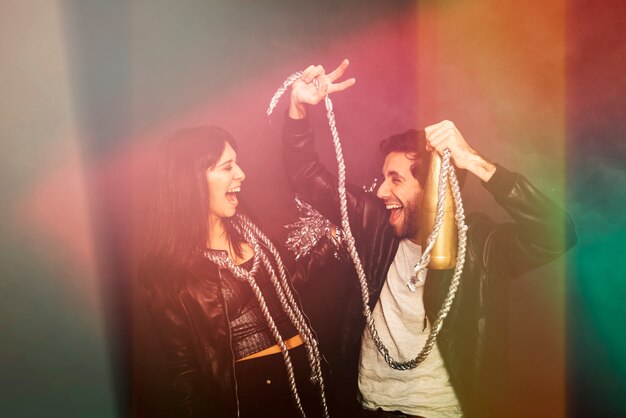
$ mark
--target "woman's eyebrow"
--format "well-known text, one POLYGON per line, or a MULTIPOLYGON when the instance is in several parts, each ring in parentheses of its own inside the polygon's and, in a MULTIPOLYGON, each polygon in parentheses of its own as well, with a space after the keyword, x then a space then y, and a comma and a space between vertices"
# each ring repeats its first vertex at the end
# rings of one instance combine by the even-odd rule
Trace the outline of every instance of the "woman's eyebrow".
POLYGON ((228 164, 230 164, 236 159, 232 158, 234 159, 230 159, 218 165, 217 167, 221 167, 228 164))

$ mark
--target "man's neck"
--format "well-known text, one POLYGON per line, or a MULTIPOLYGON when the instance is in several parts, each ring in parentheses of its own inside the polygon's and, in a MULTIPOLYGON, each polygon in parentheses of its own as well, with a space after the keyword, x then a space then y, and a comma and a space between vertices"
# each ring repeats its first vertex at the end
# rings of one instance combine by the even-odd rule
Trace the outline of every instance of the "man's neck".
POLYGON ((419 231, 412 236, 406 238, 410 240, 410 241, 418 245, 421 245, 420 235, 419 231))

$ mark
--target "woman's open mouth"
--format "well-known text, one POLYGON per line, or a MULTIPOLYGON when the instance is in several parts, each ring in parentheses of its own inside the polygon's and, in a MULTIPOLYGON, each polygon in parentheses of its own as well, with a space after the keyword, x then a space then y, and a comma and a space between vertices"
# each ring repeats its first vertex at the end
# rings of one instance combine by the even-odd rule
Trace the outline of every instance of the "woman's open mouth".
POLYGON ((226 193, 226 198, 228 202, 235 206, 238 204, 238 199, 237 194, 241 191, 241 187, 236 187, 229 189, 226 193))

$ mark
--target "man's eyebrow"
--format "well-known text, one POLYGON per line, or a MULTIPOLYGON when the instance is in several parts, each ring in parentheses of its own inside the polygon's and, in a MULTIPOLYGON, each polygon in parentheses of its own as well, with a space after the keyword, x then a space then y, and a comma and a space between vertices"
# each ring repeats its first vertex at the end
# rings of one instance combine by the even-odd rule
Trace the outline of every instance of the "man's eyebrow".
POLYGON ((400 175, 397 171, 393 170, 390 170, 385 174, 386 176, 397 177, 401 179, 404 179, 404 177, 400 175))

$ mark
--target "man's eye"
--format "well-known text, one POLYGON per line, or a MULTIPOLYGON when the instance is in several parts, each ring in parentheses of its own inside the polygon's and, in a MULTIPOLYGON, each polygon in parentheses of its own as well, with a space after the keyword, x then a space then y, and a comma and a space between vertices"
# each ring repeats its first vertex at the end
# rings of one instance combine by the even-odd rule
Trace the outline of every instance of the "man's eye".
POLYGON ((232 165, 227 165, 229 166, 225 166, 224 169, 226 171, 231 171, 232 169, 232 165))
POLYGON ((396 184, 400 183, 402 181, 398 178, 392 178, 392 182, 396 184))

